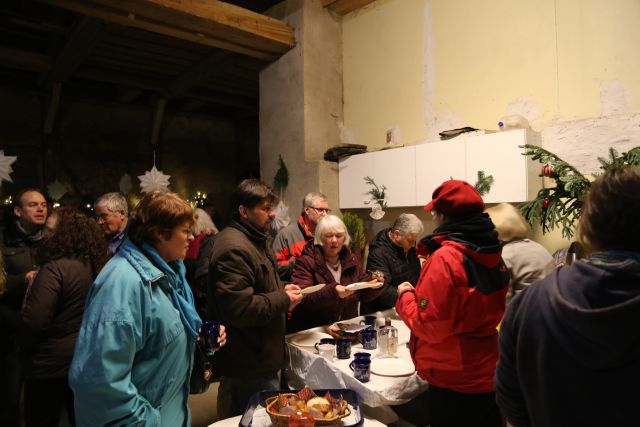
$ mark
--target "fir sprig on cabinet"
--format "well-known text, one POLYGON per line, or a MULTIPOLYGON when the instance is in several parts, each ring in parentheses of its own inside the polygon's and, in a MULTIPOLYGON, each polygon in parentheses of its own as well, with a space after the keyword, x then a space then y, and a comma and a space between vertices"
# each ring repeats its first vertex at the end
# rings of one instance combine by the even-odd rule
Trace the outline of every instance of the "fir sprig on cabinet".
POLYGON ((475 185, 475 188, 481 196, 483 196, 490 191, 491 187, 494 183, 494 179, 492 175, 486 175, 485 171, 480 170, 477 173, 478 179, 475 185))
POLYGON ((365 183, 372 187, 366 194, 370 194, 372 203, 378 203, 384 210, 387 206, 386 201, 386 186, 381 184, 381 185, 376 184, 373 178, 367 175, 364 179, 365 183))
MULTIPOLYGON (((590 189, 591 180, 580 172, 574 167, 551 152, 535 145, 527 144, 520 147, 525 149, 524 155, 529 156, 543 164, 540 175, 554 180, 555 186, 541 189, 533 200, 520 205, 520 210, 523 215, 531 224, 540 223, 544 234, 558 227, 561 228, 562 236, 569 239, 573 237, 576 227, 582 211, 584 201, 590 189)), ((615 149, 610 148, 608 160, 599 156, 600 168, 604 171, 630 165, 636 166, 640 165, 640 147, 636 147, 619 155, 615 149)), ((592 178, 598 174, 592 174, 592 178)))

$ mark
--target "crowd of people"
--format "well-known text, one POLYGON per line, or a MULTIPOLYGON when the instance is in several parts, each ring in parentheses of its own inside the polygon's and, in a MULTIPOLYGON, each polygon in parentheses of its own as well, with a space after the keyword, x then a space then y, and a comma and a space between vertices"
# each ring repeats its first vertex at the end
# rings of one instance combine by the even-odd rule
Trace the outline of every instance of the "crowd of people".
POLYGON ((530 237, 530 227, 514 206, 502 204, 488 208, 475 188, 465 181, 448 180, 435 189, 426 209, 437 227, 426 237, 420 218, 405 212, 370 241, 368 260, 360 260, 350 249, 351 236, 340 216, 332 215, 327 196, 313 191, 304 196, 300 217, 271 238, 270 230, 277 198, 267 184, 251 178, 240 182, 230 197, 230 223, 219 231, 206 210, 193 208, 176 193, 158 190, 145 194, 131 212, 123 194, 107 193, 94 202, 94 219, 69 206, 51 210, 42 191, 30 187, 17 194, 1 240, 0 275, 0 331, 3 345, 0 357, 0 426, 56 426, 65 411, 72 426, 130 425, 190 426, 189 393, 196 348, 203 338, 200 330, 204 320, 220 321, 219 347, 210 360, 219 383, 217 413, 223 419, 241 414, 253 393, 287 387, 281 371, 285 363, 285 334, 393 308, 411 330, 410 351, 418 375, 430 384, 427 391, 395 409, 402 418, 416 426, 453 427, 634 425, 639 422, 633 406, 632 378, 640 371, 639 341, 632 327, 640 298, 640 226, 636 219, 640 212, 640 172, 629 166, 606 172, 594 182, 580 221, 579 236, 585 258, 557 267, 552 256, 530 237), (378 284, 362 290, 348 290, 347 285, 371 280, 374 271, 378 284), (304 295, 303 289, 324 283, 321 290, 304 295), (20 403, 23 388, 24 417, 20 403))

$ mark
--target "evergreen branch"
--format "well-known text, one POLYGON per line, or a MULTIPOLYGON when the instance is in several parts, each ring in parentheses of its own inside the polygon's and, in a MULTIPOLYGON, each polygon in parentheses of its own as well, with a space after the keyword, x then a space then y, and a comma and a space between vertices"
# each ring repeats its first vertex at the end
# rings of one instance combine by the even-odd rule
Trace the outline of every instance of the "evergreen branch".
POLYGON ((485 171, 479 170, 477 173, 477 177, 478 179, 475 185, 475 188, 481 196, 483 196, 490 191, 492 184, 493 186, 494 179, 492 175, 485 175, 485 171))
POLYGON ((376 203, 379 203, 384 210, 387 206, 386 201, 386 186, 382 184, 379 187, 372 178, 367 175, 364 179, 365 183, 373 187, 369 191, 365 193, 371 196, 371 200, 376 203))

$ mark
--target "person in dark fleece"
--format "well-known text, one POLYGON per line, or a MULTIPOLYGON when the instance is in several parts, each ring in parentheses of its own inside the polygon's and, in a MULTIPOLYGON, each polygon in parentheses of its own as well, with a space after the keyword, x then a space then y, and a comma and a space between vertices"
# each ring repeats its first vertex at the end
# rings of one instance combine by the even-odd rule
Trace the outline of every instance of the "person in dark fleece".
POLYGON ((525 290, 512 301, 502 322, 500 336, 500 357, 496 372, 496 391, 497 401, 508 421, 516 427, 619 426, 640 426, 640 413, 637 407, 637 380, 640 376, 640 228, 640 170, 631 166, 608 171, 593 183, 581 215, 578 236, 589 255, 585 258, 561 267, 525 290))

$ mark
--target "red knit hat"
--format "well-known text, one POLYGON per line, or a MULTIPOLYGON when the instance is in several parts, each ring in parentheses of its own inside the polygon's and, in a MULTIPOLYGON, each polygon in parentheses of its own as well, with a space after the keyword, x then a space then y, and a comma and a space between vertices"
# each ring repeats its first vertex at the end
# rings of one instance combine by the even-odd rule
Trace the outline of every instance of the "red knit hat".
POLYGON ((425 211, 430 211, 434 210, 447 216, 459 216, 483 212, 485 207, 484 203, 480 195, 474 187, 465 181, 457 180, 448 180, 435 189, 432 195, 432 200, 424 207, 425 211))

